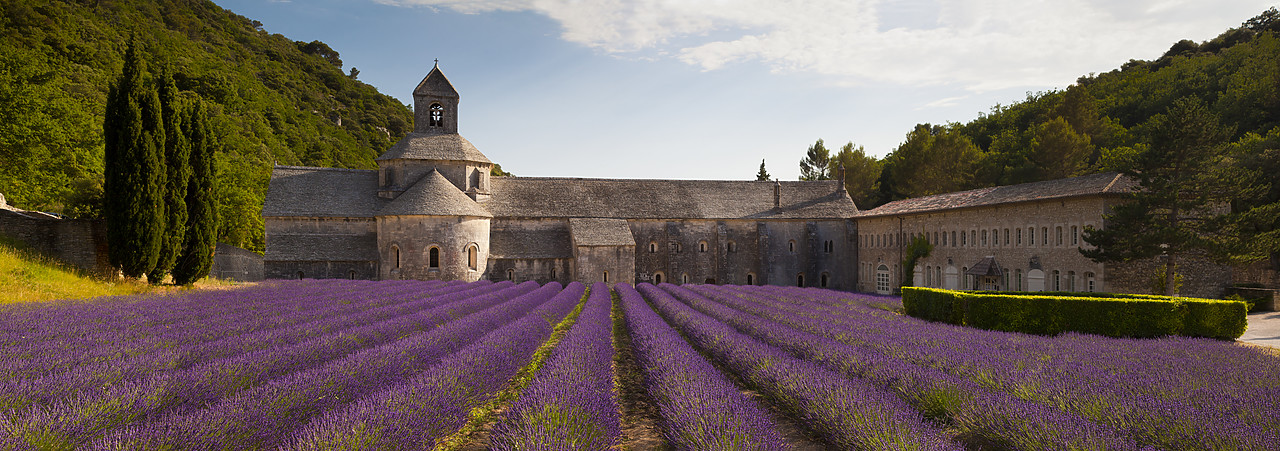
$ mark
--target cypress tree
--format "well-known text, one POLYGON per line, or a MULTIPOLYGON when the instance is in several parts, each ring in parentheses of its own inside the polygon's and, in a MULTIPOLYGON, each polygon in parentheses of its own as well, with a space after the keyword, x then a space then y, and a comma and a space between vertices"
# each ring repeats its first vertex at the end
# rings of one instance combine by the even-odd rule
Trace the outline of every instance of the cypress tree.
POLYGON ((215 156, 216 145, 203 102, 197 99, 188 110, 184 128, 190 148, 189 162, 192 169, 188 182, 185 203, 188 213, 182 252, 171 272, 175 284, 188 285, 208 275, 211 268, 216 239, 216 227, 217 219, 213 196, 213 189, 216 177, 213 164, 215 156))
POLYGON ((166 65, 162 69, 157 79, 159 97, 165 134, 164 160, 166 169, 166 181, 164 187, 165 215, 166 223, 156 267, 147 274, 150 283, 160 283, 173 267, 182 250, 188 214, 186 204, 186 193, 191 171, 188 161, 190 149, 184 129, 184 108, 173 80, 170 67, 166 65))
POLYGON ((161 154, 165 142, 158 96, 144 81, 145 68, 138 54, 136 40, 131 40, 125 55, 125 62, 122 74, 110 91, 104 118, 105 175, 104 180, 105 215, 108 229, 108 256, 110 264, 121 269, 125 276, 135 278, 145 274, 155 267, 159 255, 160 241, 164 227, 164 219, 162 188, 165 177, 161 154))

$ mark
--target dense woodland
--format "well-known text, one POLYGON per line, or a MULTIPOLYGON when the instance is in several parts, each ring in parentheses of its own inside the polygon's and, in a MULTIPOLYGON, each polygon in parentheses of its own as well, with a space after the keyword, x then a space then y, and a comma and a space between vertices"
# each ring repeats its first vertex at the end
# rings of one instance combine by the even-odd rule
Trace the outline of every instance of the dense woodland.
POLYGON ((260 211, 272 164, 373 168, 375 158, 413 127, 411 109, 358 80, 356 68, 344 70, 340 55, 322 42, 298 42, 262 30, 260 24, 204 0, 106 0, 62 1, 0 0, 0 167, 0 192, 16 207, 63 213, 70 217, 101 217, 103 176, 103 117, 109 85, 121 71, 128 40, 135 34, 155 65, 170 64, 174 69, 173 78, 180 90, 195 92, 209 104, 212 126, 219 141, 215 165, 219 180, 216 192, 219 240, 261 252, 264 246, 260 211))
POLYGON ((1209 225, 1227 236, 1210 245, 1227 251, 1226 258, 1249 261, 1269 257, 1280 268, 1280 136, 1280 12, 1273 8, 1206 42, 1179 41, 1157 60, 1132 60, 1110 73, 1085 75, 1066 89, 1028 94, 1025 100, 1009 105, 998 105, 969 123, 920 124, 908 132, 903 142, 881 160, 867 154, 862 147, 849 143, 838 150, 828 149, 822 139, 810 146, 801 164, 801 180, 837 178, 839 165, 845 166, 845 184, 860 209, 869 209, 894 200, 976 188, 1040 181, 1101 172, 1153 173, 1162 168, 1141 167, 1142 157, 1165 141, 1197 135, 1206 138, 1197 144, 1208 147, 1195 182, 1213 185, 1219 192, 1201 195, 1229 199, 1234 213, 1209 225), (1198 120, 1175 127, 1178 136, 1170 136, 1170 125, 1191 110, 1198 120))

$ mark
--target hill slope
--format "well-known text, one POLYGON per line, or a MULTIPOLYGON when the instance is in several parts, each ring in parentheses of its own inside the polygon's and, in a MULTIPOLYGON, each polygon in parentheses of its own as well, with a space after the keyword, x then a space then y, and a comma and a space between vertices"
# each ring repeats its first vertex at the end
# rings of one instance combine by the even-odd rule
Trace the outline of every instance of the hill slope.
POLYGON ((127 39, 136 34, 155 64, 172 63, 179 88, 195 92, 215 106, 215 126, 222 139, 216 165, 220 179, 217 194, 220 241, 259 251, 264 248, 260 210, 272 164, 362 168, 374 168, 374 158, 412 128, 411 109, 343 71, 339 54, 321 42, 302 43, 263 30, 257 22, 232 13, 206 0, 138 0, 58 1, 0 0, 0 167, 0 190, 10 203, 21 208, 58 212, 75 217, 97 216, 100 203, 103 165, 102 122, 107 87, 120 70, 127 39))

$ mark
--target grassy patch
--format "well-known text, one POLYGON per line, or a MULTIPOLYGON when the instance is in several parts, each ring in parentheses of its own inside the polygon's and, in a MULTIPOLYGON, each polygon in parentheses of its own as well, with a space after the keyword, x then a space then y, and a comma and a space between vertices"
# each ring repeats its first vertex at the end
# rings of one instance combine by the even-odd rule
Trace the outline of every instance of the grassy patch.
MULTIPOLYGON (((0 288, 0 304, 36 302, 64 299, 78 299, 102 296, 129 295, 168 291, 185 288, 170 285, 153 286, 141 281, 126 279, 108 280, 88 273, 29 249, 15 241, 0 236, 0 288)), ((196 289, 223 288, 240 285, 236 283, 206 278, 195 284, 196 289)))

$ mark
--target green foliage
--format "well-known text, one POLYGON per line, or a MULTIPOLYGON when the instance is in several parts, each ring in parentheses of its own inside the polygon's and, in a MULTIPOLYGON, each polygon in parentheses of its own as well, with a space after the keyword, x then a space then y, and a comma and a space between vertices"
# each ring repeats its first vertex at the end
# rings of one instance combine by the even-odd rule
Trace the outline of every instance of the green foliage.
POLYGON ((925 288, 905 287, 903 291, 903 303, 907 314, 919 318, 984 329, 1044 335, 1054 335, 1069 331, 1117 337, 1153 337, 1177 335, 1233 340, 1243 334, 1247 323, 1247 305, 1238 301, 1164 297, 1102 293, 1038 293, 1033 295, 1020 292, 966 292, 925 288))
POLYGON ((800 161, 800 180, 812 181, 817 180, 830 180, 830 175, 829 168, 831 159, 829 150, 825 146, 822 139, 818 139, 814 145, 810 146, 807 150, 805 158, 800 161))
POLYGON ((117 0, 102 2, 33 2, 21 0, 0 0, 0 147, 0 191, 18 208, 58 212, 73 217, 97 217, 105 183, 103 122, 109 83, 120 73, 125 47, 131 32, 151 54, 165 55, 175 68, 173 80, 178 90, 193 91, 208 101, 211 132, 222 139, 217 158, 222 177, 214 189, 220 240, 261 253, 263 246, 260 210, 273 164, 374 168, 374 159, 413 127, 411 109, 342 71, 339 54, 321 42, 297 43, 281 35, 264 32, 256 22, 232 13, 206 0, 117 0))
POLYGON ((165 64, 158 75, 157 86, 163 118, 163 125, 165 133, 164 164, 166 171, 166 181, 163 192, 164 208, 166 223, 156 266, 148 274, 148 282, 155 284, 161 283, 173 267, 182 249, 185 238, 188 215, 188 209, 186 205, 186 193, 191 174, 189 163, 190 146, 187 137, 187 128, 191 125, 184 121, 187 106, 181 99, 172 78, 171 68, 165 64))
POLYGON ((829 171, 833 174, 837 173, 839 167, 844 166, 843 180, 847 191, 855 204, 861 208, 865 208, 874 203, 878 190, 878 181, 882 168, 882 163, 874 157, 867 155, 863 146, 855 146, 851 141, 843 146, 831 161, 829 171))
POLYGON ((765 160, 762 158, 758 172, 756 176, 756 181, 769 181, 771 177, 767 171, 765 165, 765 160))
POLYGON ((127 49, 124 68, 117 82, 112 85, 107 103, 104 124, 106 176, 104 187, 109 260, 112 266, 120 268, 126 277, 137 278, 153 269, 158 259, 165 226, 163 190, 166 176, 163 161, 165 138, 160 101, 155 91, 144 77, 146 70, 139 54, 137 41, 132 41, 127 49))
POLYGON ((1098 262, 1120 262, 1163 256, 1165 263, 1164 295, 1176 294, 1175 274, 1178 257, 1197 250, 1209 253, 1221 250, 1219 243, 1230 241, 1229 237, 1222 236, 1220 222, 1225 219, 1217 207, 1228 203, 1242 191, 1237 171, 1225 151, 1225 137, 1231 133, 1203 103, 1193 97, 1176 100, 1165 114, 1154 116, 1149 123, 1149 144, 1134 151, 1124 161, 1121 171, 1138 182, 1139 188, 1126 204, 1118 206, 1104 217, 1107 229, 1086 228, 1083 238, 1095 248, 1081 250, 1082 254, 1098 262))
POLYGON ((206 107, 203 102, 197 100, 187 111, 185 132, 190 148, 189 164, 191 172, 185 192, 185 206, 187 210, 187 221, 181 251, 171 272, 175 284, 188 285, 208 275, 211 268, 216 244, 217 216, 214 200, 214 189, 217 179, 213 164, 217 143, 212 133, 206 107))
POLYGON ((514 177, 515 175, 509 172, 503 170, 500 164, 494 163, 491 169, 491 176, 495 176, 514 177))
POLYGON ((969 188, 973 183, 973 174, 982 155, 980 150, 968 137, 961 133, 959 125, 937 126, 922 123, 906 136, 906 141, 884 158, 883 169, 879 181, 882 200, 887 201, 951 192, 969 188))
POLYGON ((934 247, 924 234, 914 236, 907 246, 904 260, 902 263, 902 269, 901 286, 905 287, 912 286, 914 279, 914 274, 916 263, 919 259, 928 257, 931 253, 934 247))

